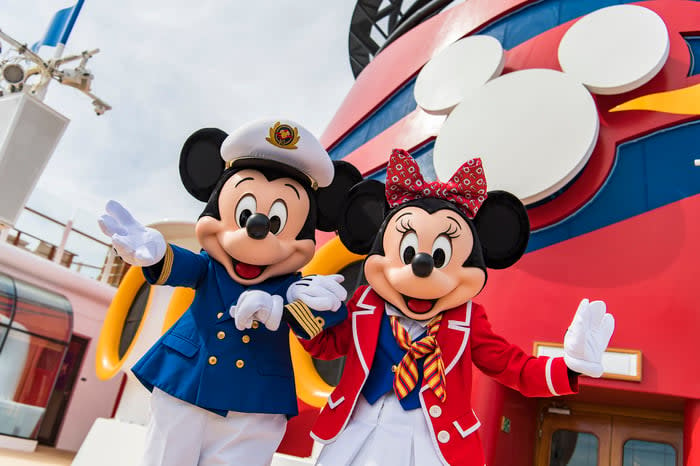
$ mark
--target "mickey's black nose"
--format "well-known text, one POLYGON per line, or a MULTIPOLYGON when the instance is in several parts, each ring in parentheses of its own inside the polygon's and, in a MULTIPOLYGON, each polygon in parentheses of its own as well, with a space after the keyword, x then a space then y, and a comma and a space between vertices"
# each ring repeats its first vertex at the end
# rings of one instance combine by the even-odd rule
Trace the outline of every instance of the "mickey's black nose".
POLYGON ((270 223, 268 217, 263 214, 257 213, 250 216, 247 220, 245 226, 248 236, 254 239, 262 239, 266 237, 270 230, 270 223))
POLYGON ((434 267, 434 262, 432 256, 426 253, 419 253, 412 259, 411 264, 413 272, 416 276, 424 278, 430 275, 434 267))

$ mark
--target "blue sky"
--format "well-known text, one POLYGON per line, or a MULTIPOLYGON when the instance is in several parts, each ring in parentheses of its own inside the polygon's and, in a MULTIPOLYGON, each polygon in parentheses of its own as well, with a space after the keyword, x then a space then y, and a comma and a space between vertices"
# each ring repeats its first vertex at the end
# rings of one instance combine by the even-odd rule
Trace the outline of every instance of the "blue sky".
MULTIPOLYGON (((45 102, 71 119, 70 123, 28 204, 62 220, 75 217, 77 226, 97 234, 96 220, 108 199, 120 200, 143 224, 163 220, 195 220, 203 205, 189 196, 181 184, 177 168, 180 147, 189 134, 202 127, 214 126, 229 131, 256 118, 280 116, 296 120, 319 136, 354 82, 347 57, 348 30, 355 2, 351 0, 273 0, 253 2, 210 0, 191 1, 169 0, 86 0, 66 48, 66 54, 94 48, 102 49, 87 65, 95 76, 93 91, 114 108, 101 117, 93 113, 90 99, 74 89, 52 82, 45 102)), ((32 43, 41 38, 54 12, 73 3, 69 0, 6 0, 3 4, 0 28, 22 42, 32 43)), ((53 48, 42 47, 40 55, 53 57, 53 48)))

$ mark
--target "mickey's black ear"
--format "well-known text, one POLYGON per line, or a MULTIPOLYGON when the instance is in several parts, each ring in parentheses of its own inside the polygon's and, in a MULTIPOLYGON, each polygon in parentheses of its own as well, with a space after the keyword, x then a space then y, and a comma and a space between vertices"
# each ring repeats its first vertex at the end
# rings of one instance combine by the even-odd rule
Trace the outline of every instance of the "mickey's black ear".
POLYGON ((358 169, 350 163, 342 161, 334 161, 334 177, 331 185, 321 188, 317 191, 317 208, 318 212, 317 223, 317 229, 324 231, 336 231, 341 209, 348 196, 351 189, 354 185, 362 181, 362 176, 358 169))
POLYGON ((352 252, 358 254, 364 254, 368 253, 381 226, 388 208, 386 201, 384 184, 375 180, 365 180, 353 187, 350 192, 347 201, 341 210, 339 219, 338 232, 342 243, 352 252))
POLYGON ((184 186, 192 196, 201 201, 206 202, 209 198, 217 182, 225 168, 225 164, 220 154, 220 147, 227 135, 224 131, 216 128, 203 128, 193 133, 185 142, 181 151, 179 165, 180 176, 184 186))
POLYGON ((493 269, 501 269, 509 267, 519 260, 525 251, 529 239, 530 227, 526 208, 516 196, 504 191, 494 191, 488 193, 488 197, 479 210, 474 221, 483 250, 486 266, 493 269))

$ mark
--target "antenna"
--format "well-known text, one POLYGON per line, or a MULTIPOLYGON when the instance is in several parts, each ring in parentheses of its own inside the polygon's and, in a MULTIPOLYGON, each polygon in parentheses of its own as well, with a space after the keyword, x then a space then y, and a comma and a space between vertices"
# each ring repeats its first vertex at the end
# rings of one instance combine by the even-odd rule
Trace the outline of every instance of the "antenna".
POLYGON ((94 110, 97 115, 101 115, 112 108, 111 106, 91 92, 91 87, 94 76, 86 67, 88 60, 98 53, 99 49, 84 51, 82 53, 61 58, 56 57, 46 61, 28 47, 26 43, 21 43, 0 30, 0 38, 12 47, 12 50, 6 52, 0 56, 0 96, 13 93, 24 92, 42 100, 52 79, 62 84, 77 89, 91 98, 94 110), (66 68, 64 64, 79 60, 79 65, 74 68, 66 68))

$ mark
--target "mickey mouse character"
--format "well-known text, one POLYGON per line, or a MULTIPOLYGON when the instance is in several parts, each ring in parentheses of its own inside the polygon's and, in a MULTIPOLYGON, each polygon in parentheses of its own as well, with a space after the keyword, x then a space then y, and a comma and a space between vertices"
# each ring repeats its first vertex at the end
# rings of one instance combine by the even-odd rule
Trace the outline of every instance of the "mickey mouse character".
POLYGON ((125 261, 143 268, 144 275, 150 284, 193 287, 196 291, 193 304, 132 368, 137 378, 151 391, 151 416, 143 465, 155 465, 268 464, 284 434, 287 417, 298 414, 287 327, 303 338, 310 338, 345 319, 348 311, 341 305, 347 294, 339 283, 343 276, 314 276, 301 279, 297 271, 311 259, 315 250, 315 229, 335 230, 340 206, 351 187, 362 179, 360 173, 350 164, 332 161, 315 137, 294 121, 273 120, 252 122, 229 135, 218 129, 201 129, 190 136, 182 148, 179 167, 184 187, 196 198, 207 203, 194 229, 203 249, 200 255, 167 243, 158 231, 142 226, 119 204, 110 200, 99 223, 125 261))
POLYGON ((364 181, 353 188, 338 227, 341 240, 353 252, 367 254, 363 270, 369 286, 360 286, 348 304, 350 314, 347 321, 302 344, 314 356, 325 360, 347 355, 343 376, 318 418, 311 435, 324 444, 318 465, 453 465, 484 466, 484 457, 478 434, 480 423, 471 407, 472 362, 486 374, 527 396, 543 397, 576 393, 578 373, 599 377, 602 373, 602 355, 613 332, 614 321, 602 302, 583 300, 565 337, 565 358, 531 357, 492 331, 483 307, 471 301, 485 286, 488 268, 505 268, 516 262, 524 253, 530 233, 526 209, 516 197, 502 190, 488 193, 480 158, 465 162, 447 183, 424 181, 416 163, 406 151, 394 150, 389 162, 386 187, 378 181, 364 181), (384 214, 387 201, 391 210, 384 214))

